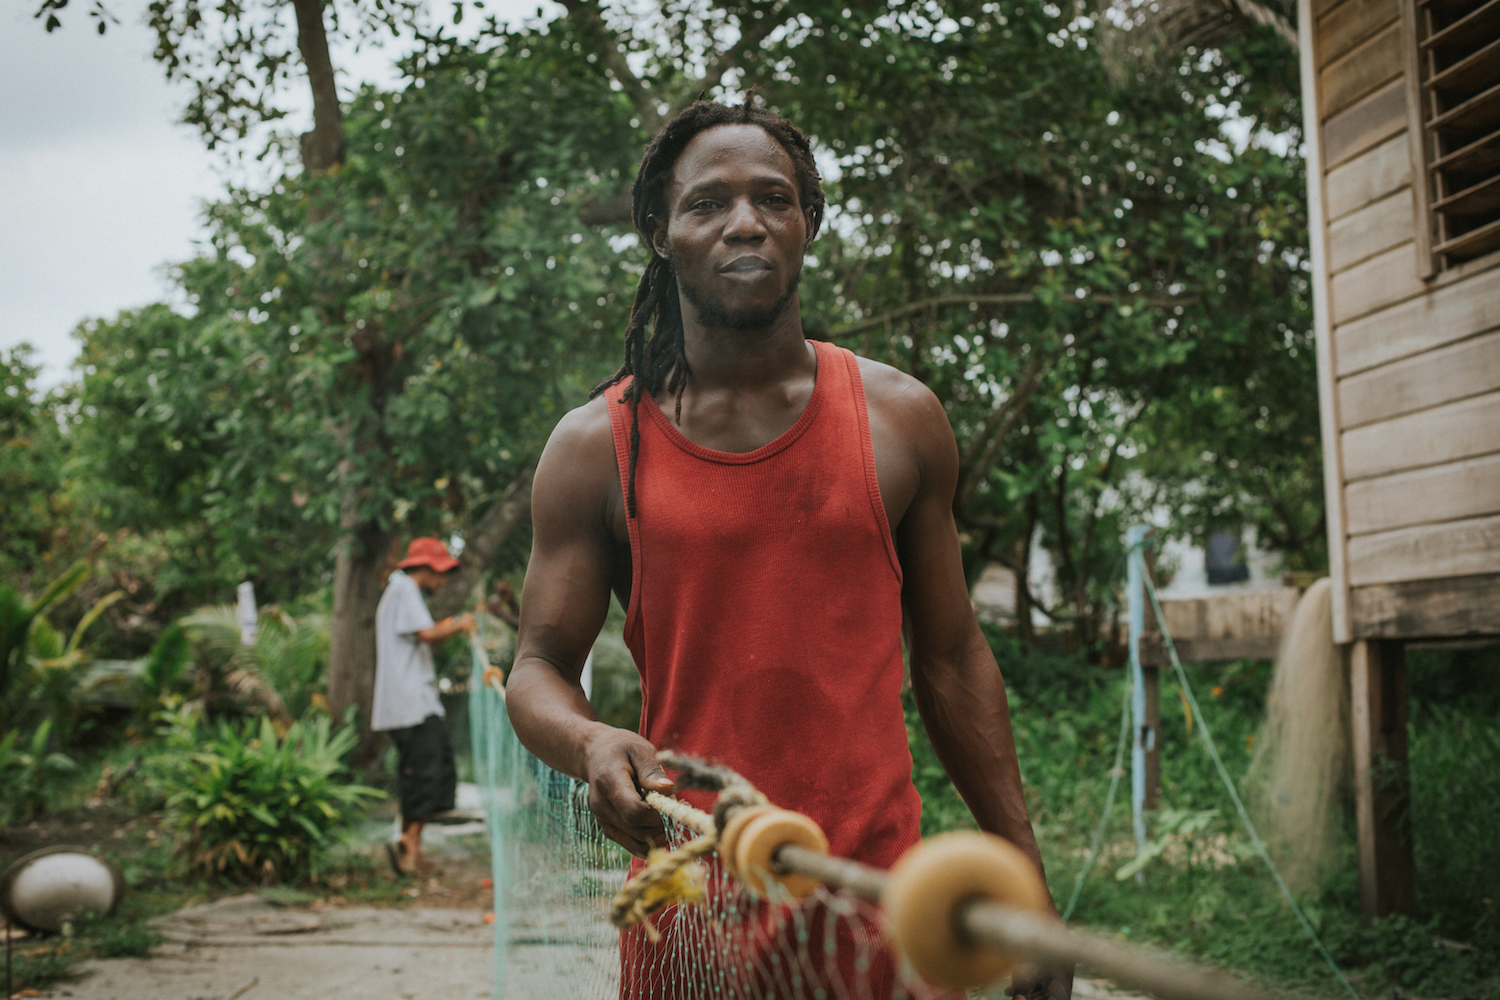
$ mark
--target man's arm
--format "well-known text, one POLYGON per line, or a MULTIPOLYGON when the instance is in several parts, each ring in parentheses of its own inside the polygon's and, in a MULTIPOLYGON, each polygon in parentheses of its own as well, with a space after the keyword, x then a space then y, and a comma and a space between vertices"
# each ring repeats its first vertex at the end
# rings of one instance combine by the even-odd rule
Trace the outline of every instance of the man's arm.
POLYGON ((638 856, 647 853, 651 839, 664 833, 660 816, 642 801, 642 789, 671 793, 674 786, 655 759, 655 748, 640 735, 598 722, 580 684, 583 665, 608 611, 614 542, 610 520, 610 502, 619 489, 611 431, 603 399, 567 414, 553 433, 537 467, 532 493, 533 547, 523 590, 516 662, 506 685, 508 715, 523 744, 553 768, 590 783, 590 805, 605 834, 638 856))
MULTIPOLYGON (((910 436, 918 467, 918 484, 912 501, 899 522, 895 538, 903 569, 903 595, 908 633, 913 691, 921 717, 938 758, 982 829, 1007 839, 1029 856, 1041 874, 1044 868, 1025 803, 1003 678, 990 648, 973 615, 952 510, 958 471, 957 447, 947 417, 935 396, 925 390, 903 393, 899 402, 900 422, 910 436)), ((1063 974, 1017 975, 1011 987, 1015 995, 1063 1000, 1071 995, 1072 971, 1063 974)))
POLYGON ((472 614, 466 613, 462 615, 446 618, 425 629, 420 630, 415 633, 420 640, 431 646, 435 646, 450 637, 460 632, 466 632, 473 633, 477 627, 472 614))
POLYGON ((962 569, 960 549, 951 507, 957 479, 958 451, 947 420, 936 398, 929 393, 907 400, 909 434, 920 464, 918 488, 895 533, 904 576, 903 597, 911 656, 911 676, 918 707, 937 755, 982 829, 1008 839, 1029 855, 1041 870, 1041 860, 1024 801, 1004 683, 994 656, 974 617, 962 569))

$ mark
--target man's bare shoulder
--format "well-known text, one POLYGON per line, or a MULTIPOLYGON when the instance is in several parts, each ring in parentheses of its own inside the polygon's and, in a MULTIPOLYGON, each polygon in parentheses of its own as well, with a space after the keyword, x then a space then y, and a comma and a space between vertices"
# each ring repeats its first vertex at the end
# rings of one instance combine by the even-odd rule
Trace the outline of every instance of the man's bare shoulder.
POLYGON ((612 428, 605 399, 601 396, 565 414, 553 430, 538 465, 534 493, 550 503, 572 507, 581 503, 589 506, 608 497, 612 482, 617 478, 612 428))
POLYGON ((868 406, 879 415, 895 419, 908 426, 928 432, 939 430, 951 435, 951 430, 943 407, 936 395, 918 379, 890 365, 862 357, 856 356, 868 406))
POLYGON ((546 450, 550 451, 555 448, 569 450, 606 448, 613 454, 613 439, 610 419, 605 397, 601 395, 566 413, 557 424, 549 438, 546 450))

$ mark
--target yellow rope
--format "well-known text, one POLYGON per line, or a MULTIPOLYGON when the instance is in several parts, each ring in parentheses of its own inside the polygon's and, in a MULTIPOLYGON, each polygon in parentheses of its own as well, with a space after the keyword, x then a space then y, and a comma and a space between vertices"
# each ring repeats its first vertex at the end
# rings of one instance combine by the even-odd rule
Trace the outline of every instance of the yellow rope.
POLYGON ((649 853, 646 866, 625 884, 612 900, 610 917, 612 924, 623 929, 643 922, 648 936, 654 944, 659 938, 659 933, 649 919, 651 914, 670 903, 681 901, 700 902, 704 897, 704 873, 697 859, 711 853, 717 847, 717 835, 711 832, 674 850, 654 849, 649 853))
MULTIPOLYGON (((696 832, 700 836, 674 850, 655 849, 649 853, 646 865, 620 889, 612 901, 610 920, 621 929, 643 923, 647 934, 654 943, 660 935, 649 919, 651 914, 670 903, 682 901, 697 902, 704 898, 704 873, 698 859, 714 851, 718 844, 718 827, 714 817, 684 801, 652 791, 644 794, 646 803, 671 820, 696 832)), ((697 761, 667 752, 659 756, 668 767, 692 767, 713 776, 713 783, 720 788, 720 805, 726 808, 765 802, 765 797, 732 771, 700 765, 697 761)))

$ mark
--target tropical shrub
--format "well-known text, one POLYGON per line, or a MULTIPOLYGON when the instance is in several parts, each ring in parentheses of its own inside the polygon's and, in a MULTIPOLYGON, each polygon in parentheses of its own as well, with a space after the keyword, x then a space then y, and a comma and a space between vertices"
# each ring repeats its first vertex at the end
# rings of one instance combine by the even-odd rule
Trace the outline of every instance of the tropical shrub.
POLYGON ((73 735, 79 707, 77 689, 88 664, 88 654, 81 646, 84 634, 111 605, 125 596, 122 590, 113 591, 93 603, 67 638, 46 619, 45 610, 77 589, 91 575, 88 565, 81 560, 53 581, 34 602, 12 587, 0 585, 0 733, 8 726, 28 724, 44 713, 51 723, 51 732, 59 746, 67 744, 73 735))
POLYGON ((201 607, 179 621, 186 635, 221 671, 225 685, 243 700, 260 703, 270 716, 287 721, 300 717, 324 694, 329 643, 328 617, 318 612, 295 617, 273 604, 260 608, 258 629, 252 645, 245 645, 235 608, 227 604, 201 607))
POLYGON ((77 764, 65 754, 47 749, 52 727, 51 720, 44 720, 23 744, 18 731, 13 730, 0 740, 0 826, 23 820, 44 811, 58 785, 73 776, 78 770, 77 764))
POLYGON ((176 847, 193 869, 237 881, 271 882, 305 876, 313 866, 316 852, 340 838, 360 815, 362 803, 383 793, 347 780, 343 759, 356 743, 355 729, 346 726, 335 731, 326 716, 291 724, 280 737, 270 719, 222 722, 211 728, 201 726, 195 711, 163 712, 165 750, 152 770, 171 789, 166 806, 166 825, 176 833, 176 847))
POLYGON ((36 600, 30 600, 15 588, 8 585, 0 585, 0 732, 9 723, 14 714, 11 707, 21 702, 19 689, 28 664, 29 647, 33 625, 45 609, 64 597, 81 584, 88 575, 88 565, 79 561, 50 584, 36 600))
POLYGON ((183 694, 191 684, 192 650, 186 634, 181 626, 174 623, 163 631, 142 663, 140 672, 136 680, 138 711, 144 711, 144 719, 161 707, 163 700, 175 694, 183 694))

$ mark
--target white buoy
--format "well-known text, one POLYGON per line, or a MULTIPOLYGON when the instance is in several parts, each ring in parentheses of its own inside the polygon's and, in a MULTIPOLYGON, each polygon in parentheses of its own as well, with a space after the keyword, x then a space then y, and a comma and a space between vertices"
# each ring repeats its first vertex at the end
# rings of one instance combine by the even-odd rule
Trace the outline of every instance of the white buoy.
POLYGON ((111 862, 77 846, 56 846, 32 852, 17 861, 0 876, 0 908, 12 923, 34 931, 61 932, 66 925, 86 914, 101 916, 112 913, 125 892, 125 882, 119 869, 111 862))

